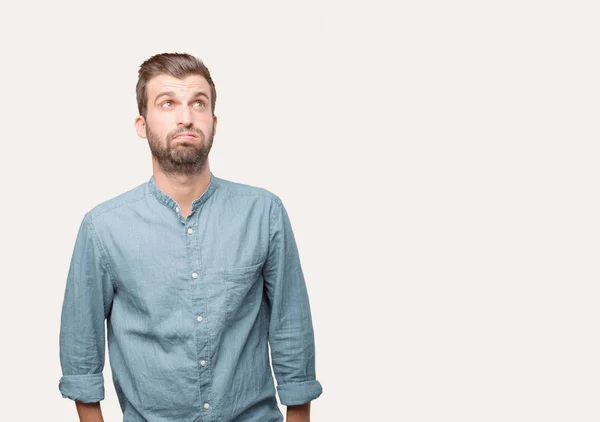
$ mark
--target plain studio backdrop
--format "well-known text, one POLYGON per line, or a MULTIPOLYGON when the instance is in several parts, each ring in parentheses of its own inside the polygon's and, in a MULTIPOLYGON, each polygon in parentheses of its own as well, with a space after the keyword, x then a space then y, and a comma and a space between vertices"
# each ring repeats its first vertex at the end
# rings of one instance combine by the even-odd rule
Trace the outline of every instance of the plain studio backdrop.
MULTIPOLYGON (((517 1, 307 2, 132 2, 106 3, 26 2, 1 6, 2 61, 1 246, 2 255, 1 364, 3 399, 0 421, 77 421, 74 402, 61 398, 58 339, 61 307, 70 258, 81 219, 93 206, 148 180, 152 172, 148 142, 136 136, 133 124, 136 115, 135 86, 139 64, 160 52, 188 52, 205 60, 217 87, 218 129, 210 156, 211 170, 219 177, 268 189, 281 197, 291 217, 311 301, 316 338, 317 374, 325 392, 312 405, 312 421, 600 421, 599 256, 600 249, 599 156, 599 11, 596 1, 517 1)), ((104 370, 106 397, 102 404, 106 422, 122 420, 107 358, 104 370)))

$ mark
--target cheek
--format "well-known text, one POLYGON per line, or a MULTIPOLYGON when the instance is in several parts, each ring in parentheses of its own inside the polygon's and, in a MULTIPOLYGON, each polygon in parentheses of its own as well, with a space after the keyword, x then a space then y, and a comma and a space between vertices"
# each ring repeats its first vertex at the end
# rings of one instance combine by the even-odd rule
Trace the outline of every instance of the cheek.
POLYGON ((173 118, 169 114, 165 113, 164 115, 160 115, 148 116, 148 120, 147 122, 148 126, 153 133, 163 138, 170 132, 174 129, 176 125, 172 122, 173 118))
POLYGON ((203 115, 198 117, 197 123, 201 128, 206 129, 212 129, 213 123, 213 118, 209 113, 203 115))

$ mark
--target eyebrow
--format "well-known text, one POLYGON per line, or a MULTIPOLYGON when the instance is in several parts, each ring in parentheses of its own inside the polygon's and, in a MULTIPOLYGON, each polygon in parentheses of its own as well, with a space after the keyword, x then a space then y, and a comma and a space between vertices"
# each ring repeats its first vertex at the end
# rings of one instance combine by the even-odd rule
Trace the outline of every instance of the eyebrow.
MULTIPOLYGON (((176 94, 172 91, 166 91, 168 92, 163 92, 157 95, 156 99, 155 97, 155 103, 160 97, 165 96, 172 97, 176 97, 176 94)), ((209 99, 208 95, 205 92, 199 91, 193 95, 193 98, 201 97, 202 96, 209 100, 209 99)))

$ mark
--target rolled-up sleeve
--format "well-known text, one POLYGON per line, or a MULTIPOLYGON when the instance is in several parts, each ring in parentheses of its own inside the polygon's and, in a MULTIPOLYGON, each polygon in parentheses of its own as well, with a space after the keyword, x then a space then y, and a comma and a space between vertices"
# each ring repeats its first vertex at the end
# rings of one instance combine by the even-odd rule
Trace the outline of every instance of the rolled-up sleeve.
POLYGON ((287 211, 278 197, 270 215, 270 239, 268 256, 263 269, 266 295, 270 306, 269 339, 273 369, 275 375, 280 402, 285 406, 303 404, 321 396, 322 386, 316 378, 315 367, 315 342, 308 294, 295 239, 287 211))
POLYGON ((94 227, 92 217, 88 212, 84 217, 77 235, 68 273, 62 307, 59 343, 62 374, 59 383, 59 390, 63 397, 87 403, 96 402, 104 399, 104 385, 103 372, 105 357, 105 320, 110 312, 115 290, 108 261, 94 227))

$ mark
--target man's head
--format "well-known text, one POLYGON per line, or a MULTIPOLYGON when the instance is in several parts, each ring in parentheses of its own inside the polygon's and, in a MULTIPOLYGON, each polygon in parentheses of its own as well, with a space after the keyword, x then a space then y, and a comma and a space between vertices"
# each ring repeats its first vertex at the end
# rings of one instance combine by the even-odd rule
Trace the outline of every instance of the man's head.
POLYGON ((191 175, 199 172, 204 168, 213 142, 217 121, 214 111, 216 100, 216 90, 208 69, 200 60, 187 54, 166 53, 152 56, 140 66, 138 83, 136 88, 139 114, 135 123, 137 134, 143 138, 147 138, 153 156, 165 173, 191 175))

